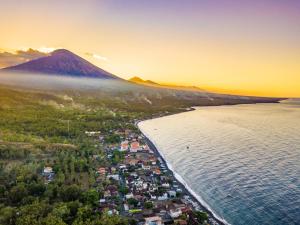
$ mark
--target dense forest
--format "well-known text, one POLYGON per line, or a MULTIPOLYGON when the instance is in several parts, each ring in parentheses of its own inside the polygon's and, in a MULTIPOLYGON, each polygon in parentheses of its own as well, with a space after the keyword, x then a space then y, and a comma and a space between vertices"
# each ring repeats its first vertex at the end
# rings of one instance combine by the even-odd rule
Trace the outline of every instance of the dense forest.
POLYGON ((23 224, 121 224, 129 224, 133 221, 116 216, 109 216, 105 213, 95 212, 95 207, 102 192, 103 185, 108 184, 96 183, 96 174, 95 168, 108 163, 103 157, 103 149, 97 140, 89 138, 84 131, 99 131, 106 135, 107 142, 115 142, 115 135, 109 133, 114 130, 127 128, 135 129, 131 122, 143 114, 141 110, 134 112, 123 107, 117 107, 121 103, 109 101, 109 105, 99 99, 89 99, 85 102, 81 97, 73 101, 73 97, 59 94, 15 90, 2 87, 0 93, 0 224, 23 224), (43 168, 48 165, 52 165, 55 175, 53 181, 47 184, 42 174, 43 168), (91 157, 97 155, 97 160, 91 157))

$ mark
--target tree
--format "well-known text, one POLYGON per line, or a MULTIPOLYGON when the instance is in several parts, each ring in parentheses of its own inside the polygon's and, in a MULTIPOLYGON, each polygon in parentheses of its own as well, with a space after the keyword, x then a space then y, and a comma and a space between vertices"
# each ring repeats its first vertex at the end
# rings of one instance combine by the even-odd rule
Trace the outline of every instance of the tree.
POLYGON ((208 220, 208 216, 206 212, 196 211, 194 213, 199 223, 202 223, 208 220))
POLYGON ((152 209, 153 207, 153 203, 151 201, 147 201, 147 203, 146 201, 144 205, 146 209, 152 209))
POLYGON ((78 211, 78 209, 80 206, 80 205, 79 201, 74 201, 66 203, 68 204, 68 207, 70 211, 70 217, 73 217, 73 219, 76 215, 78 211))
POLYGON ((64 172, 63 174, 60 170, 56 175, 55 177, 55 181, 59 184, 61 185, 62 184, 65 182, 65 177, 64 172))
POLYGON ((70 214, 70 210, 68 206, 66 205, 68 204, 62 203, 58 203, 60 204, 56 205, 51 213, 55 218, 59 218, 65 221, 67 220, 67 218, 70 214))
POLYGON ((14 223, 15 221, 15 213, 16 213, 14 209, 15 208, 9 207, 3 207, 5 208, 1 208, 0 213, 0 224, 11 225, 16 223, 14 223))
POLYGON ((55 201, 58 196, 59 188, 57 184, 58 183, 51 183, 49 184, 48 184, 47 188, 44 194, 44 196, 48 198, 50 202, 51 202, 55 201))
POLYGON ((34 223, 40 219, 38 218, 42 218, 47 216, 52 210, 52 206, 44 202, 39 202, 37 201, 29 205, 25 205, 20 207, 18 211, 18 214, 21 216, 18 218, 23 218, 25 222, 26 221, 31 221, 34 223))
POLYGON ((42 195, 45 191, 46 190, 46 186, 42 183, 38 183, 35 182, 31 183, 28 185, 28 188, 30 195, 38 196, 42 195))
POLYGON ((99 194, 95 189, 91 189, 85 193, 85 201, 90 204, 92 205, 96 205, 99 199, 99 194))
POLYGON ((37 219, 34 215, 27 214, 25 215, 21 215, 16 221, 16 225, 40 225, 39 221, 37 219))
POLYGON ((129 198, 128 200, 128 204, 133 205, 135 208, 138 204, 138 201, 137 200, 133 198, 129 198))
POLYGON ((24 184, 20 184, 16 186, 15 186, 10 190, 9 195, 10 201, 14 204, 16 204, 22 201, 22 199, 26 197, 27 195, 28 197, 28 192, 24 184))
POLYGON ((48 215, 47 217, 41 220, 41 225, 66 225, 66 224, 61 218, 53 216, 54 215, 48 215))
POLYGON ((127 225, 129 224, 127 220, 124 219, 117 215, 108 215, 108 213, 106 212, 104 212, 101 217, 100 220, 99 220, 94 224, 97 225, 127 225))
POLYGON ((94 170, 93 172, 90 168, 89 170, 89 186, 91 187, 95 182, 95 175, 94 170))
MULTIPOLYGON (((78 223, 81 221, 85 221, 90 219, 94 213, 92 207, 88 205, 84 205, 86 206, 83 206, 79 208, 78 209, 75 222, 78 223)), ((85 222, 84 224, 86 224, 85 222)))
POLYGON ((115 143, 119 143, 121 140, 120 136, 116 134, 112 134, 105 137, 105 142, 108 143, 114 144, 115 143))
POLYGON ((79 186, 74 184, 70 186, 64 186, 61 191, 60 195, 64 202, 65 201, 74 201, 80 198, 81 194, 81 190, 79 186))
POLYGON ((123 194, 124 195, 128 194, 129 190, 128 187, 124 186, 122 186, 119 188, 119 192, 123 194))

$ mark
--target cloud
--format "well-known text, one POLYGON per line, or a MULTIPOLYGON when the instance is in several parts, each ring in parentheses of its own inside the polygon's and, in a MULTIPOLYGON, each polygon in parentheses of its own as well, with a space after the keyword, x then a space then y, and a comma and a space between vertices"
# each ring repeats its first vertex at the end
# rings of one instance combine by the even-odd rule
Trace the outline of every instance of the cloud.
POLYGON ((46 53, 36 50, 30 48, 27 50, 18 50, 12 53, 10 52, 0 52, 0 68, 8 67, 11 66, 26 62, 31 60, 43 57, 48 55, 50 54, 46 53))
POLYGON ((61 49, 62 47, 55 48, 51 47, 47 47, 43 46, 37 49, 39 52, 46 53, 50 53, 57 49, 61 49))
POLYGON ((109 60, 105 57, 97 54, 91 53, 86 53, 86 55, 97 59, 100 60, 104 61, 108 61, 109 60))

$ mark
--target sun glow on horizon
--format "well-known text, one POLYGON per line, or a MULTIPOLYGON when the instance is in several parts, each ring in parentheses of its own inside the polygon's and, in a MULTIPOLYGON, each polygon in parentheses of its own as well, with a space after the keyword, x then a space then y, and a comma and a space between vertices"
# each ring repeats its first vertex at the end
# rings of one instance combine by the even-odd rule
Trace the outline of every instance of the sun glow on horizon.
MULTIPOLYGON (((89 1, 85 2, 74 0, 72 6, 64 1, 57 2, 51 1, 39 1, 29 0, 21 4, 16 0, 11 0, 1 5, 0 14, 0 26, 4 32, 0 35, 1 50, 22 49, 18 46, 28 46, 41 52, 48 54, 59 48, 65 48, 84 58, 101 68, 125 79, 135 76, 161 83, 170 83, 178 85, 196 86, 205 89, 224 93, 250 95, 282 97, 300 97, 300 1, 281 1, 265 0, 263 5, 260 0, 248 1, 195 1, 191 0, 183 1, 148 1, 144 0, 124 2, 118 0, 114 1, 89 1)), ((0 66, 5 64, 0 62, 0 66)))

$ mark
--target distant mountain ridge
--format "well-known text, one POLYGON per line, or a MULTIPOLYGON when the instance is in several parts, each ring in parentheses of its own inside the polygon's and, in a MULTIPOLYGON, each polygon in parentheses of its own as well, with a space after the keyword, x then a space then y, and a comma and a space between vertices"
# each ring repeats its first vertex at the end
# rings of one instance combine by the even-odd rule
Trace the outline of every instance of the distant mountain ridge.
POLYGON ((129 79, 129 81, 136 83, 143 83, 155 85, 159 85, 159 84, 153 81, 149 80, 144 80, 139 77, 135 76, 129 79))
POLYGON ((160 84, 151 80, 143 80, 142 78, 135 76, 131 78, 128 81, 135 83, 144 85, 149 86, 160 88, 164 88, 178 90, 193 91, 200 92, 204 92, 206 91, 198 87, 194 86, 188 86, 176 85, 172 85, 160 84))
POLYGON ((40 58, 24 63, 18 65, 5 68, 3 70, 23 72, 27 72, 38 73, 63 75, 68 76, 81 77, 85 77, 107 79, 122 79, 94 65, 86 60, 71 52, 65 49, 59 49, 54 51, 48 56, 40 58))

